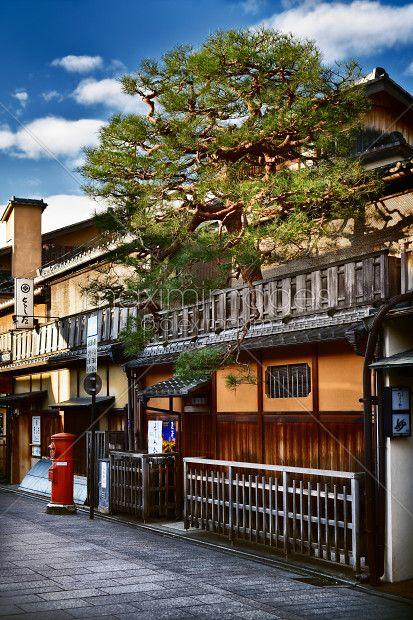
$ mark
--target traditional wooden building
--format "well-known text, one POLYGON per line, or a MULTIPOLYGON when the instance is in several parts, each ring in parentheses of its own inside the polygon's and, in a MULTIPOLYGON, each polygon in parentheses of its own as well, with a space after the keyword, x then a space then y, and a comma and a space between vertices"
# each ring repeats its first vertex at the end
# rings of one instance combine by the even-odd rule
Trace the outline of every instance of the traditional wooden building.
MULTIPOLYGON (((40 458, 49 456, 50 435, 63 430, 75 434, 79 439, 75 444, 76 474, 86 475, 86 452, 85 433, 90 425, 90 401, 82 387, 85 374, 85 346, 87 317, 94 307, 84 290, 91 278, 95 279, 109 268, 106 257, 111 245, 96 228, 91 219, 41 235, 41 215, 47 206, 43 201, 13 197, 9 202, 3 215, 8 243, 0 251, 2 273, 0 313, 1 385, 0 405, 3 423, 3 437, 1 454, 2 476, 14 483, 19 483, 30 469, 40 458), (34 328, 14 330, 13 278, 34 278, 34 328), (41 436, 32 441, 36 425, 41 436)), ((98 429, 120 429, 127 399, 127 384, 125 376, 117 360, 118 350, 117 337, 122 325, 112 320, 117 310, 102 308, 99 312, 100 341, 99 346, 99 368, 103 381, 102 393, 97 397, 100 419, 98 429)))
MULTIPOLYGON (((157 335, 134 360, 125 359, 119 335, 130 316, 136 316, 137 308, 112 306, 95 307, 84 291, 88 282, 111 268, 108 257, 113 242, 103 238, 90 220, 41 236, 41 213, 46 206, 42 201, 12 198, 3 216, 11 243, 0 250, 2 276, 0 312, 0 403, 6 447, 1 460, 4 475, 18 484, 33 464, 46 455, 51 433, 64 429, 79 437, 76 445, 77 473, 86 473, 85 434, 90 425, 90 402, 84 390, 87 318, 97 311, 99 370, 104 385, 99 397, 99 429, 122 431, 126 450, 143 452, 176 451, 180 458, 200 457, 238 463, 275 464, 282 468, 303 468, 341 473, 353 483, 365 464, 366 418, 363 408, 363 371, 367 337, 378 308, 406 287, 412 272, 403 243, 413 222, 412 167, 413 98, 378 68, 363 82, 373 105, 355 152, 367 168, 380 168, 386 188, 379 209, 367 214, 372 234, 364 235, 361 244, 344 244, 317 257, 270 268, 254 286, 261 317, 252 326, 242 345, 242 360, 249 365, 253 380, 230 390, 225 381, 231 368, 219 370, 210 380, 187 383, 172 377, 177 354, 207 346, 226 346, 250 315, 249 289, 242 284, 216 292, 194 304, 162 309, 157 335), (36 328, 13 330, 13 277, 34 277, 36 328), (33 441, 33 433, 40 423, 40 440, 33 441)), ((340 512, 340 526, 355 542, 355 529, 340 512)), ((325 504, 339 499, 347 507, 346 494, 339 496, 324 495, 325 504)), ((307 496, 320 502, 320 489, 307 496)), ((349 498, 356 519, 356 495, 349 498)), ((326 553, 331 555, 327 522, 326 553)), ((385 356, 397 351, 395 347, 382 351, 385 356)), ((265 484, 260 490, 269 502, 265 484)), ((319 528, 324 517, 317 515, 319 528)))

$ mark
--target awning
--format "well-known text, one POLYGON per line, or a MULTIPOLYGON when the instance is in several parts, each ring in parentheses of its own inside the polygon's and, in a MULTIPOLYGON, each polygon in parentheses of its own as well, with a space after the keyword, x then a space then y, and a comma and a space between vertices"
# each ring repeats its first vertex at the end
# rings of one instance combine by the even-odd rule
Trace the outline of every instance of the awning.
MULTIPOLYGON (((91 397, 74 397, 74 398, 51 405, 48 407, 55 409, 59 409, 82 408, 86 408, 91 407, 91 397)), ((96 396, 96 405, 99 406, 109 405, 114 402, 115 398, 114 396, 96 396)))
POLYGON ((0 406, 10 406, 8 405, 16 406, 41 400, 47 396, 47 390, 42 390, 40 391, 26 392, 13 394, 9 394, 0 396, 0 406))
POLYGON ((409 367, 413 367, 413 349, 399 353, 395 354, 386 358, 383 358, 374 363, 369 366, 372 368, 377 369, 396 368, 409 367))
POLYGON ((138 393, 142 398, 165 397, 174 397, 185 396, 197 389, 208 384, 210 380, 202 379, 194 380, 190 382, 174 378, 157 383, 148 387, 138 393))

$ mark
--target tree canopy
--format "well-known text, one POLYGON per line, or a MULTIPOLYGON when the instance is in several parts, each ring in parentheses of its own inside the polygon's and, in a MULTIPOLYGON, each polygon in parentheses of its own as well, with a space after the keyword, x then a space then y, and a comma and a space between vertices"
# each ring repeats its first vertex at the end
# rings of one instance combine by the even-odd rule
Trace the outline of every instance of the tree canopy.
POLYGON ((98 218, 103 229, 124 237, 114 258, 130 266, 130 276, 125 284, 126 295, 146 291, 140 302, 155 312, 160 305, 160 290, 204 287, 208 289, 224 286, 230 272, 248 284, 262 277, 262 267, 316 251, 320 238, 330 238, 342 232, 347 221, 362 222, 366 205, 378 192, 379 183, 372 173, 366 172, 356 158, 349 155, 355 134, 361 127, 368 105, 363 88, 355 86, 361 72, 355 62, 326 67, 314 43, 268 29, 219 32, 208 38, 200 47, 178 46, 158 60, 144 60, 136 73, 122 78, 123 90, 145 103, 147 113, 115 115, 101 131, 99 146, 88 150, 83 170, 88 194, 107 201, 109 208, 98 218), (196 265, 210 261, 217 266, 212 277, 200 281, 196 265))

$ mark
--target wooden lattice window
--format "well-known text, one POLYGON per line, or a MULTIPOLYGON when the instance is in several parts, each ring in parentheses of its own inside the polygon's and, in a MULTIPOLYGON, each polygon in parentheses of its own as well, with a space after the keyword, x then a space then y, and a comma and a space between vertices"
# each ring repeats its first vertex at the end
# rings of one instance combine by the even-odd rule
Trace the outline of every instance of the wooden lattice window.
POLYGON ((283 398, 306 397, 311 391, 311 371, 309 365, 305 363, 296 364, 273 366, 268 367, 266 371, 266 395, 270 398, 283 398))

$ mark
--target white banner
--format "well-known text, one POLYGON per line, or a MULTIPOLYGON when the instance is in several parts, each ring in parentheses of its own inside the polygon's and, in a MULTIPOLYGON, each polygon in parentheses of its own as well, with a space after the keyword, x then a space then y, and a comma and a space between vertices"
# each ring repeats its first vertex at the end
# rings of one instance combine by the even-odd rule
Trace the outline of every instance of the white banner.
POLYGON ((88 317, 87 328, 87 342, 86 365, 86 374, 97 373, 98 342, 98 324, 97 315, 95 314, 88 317))
POLYGON ((32 416, 32 444, 35 444, 40 445, 41 443, 41 417, 39 416, 32 416))
POLYGON ((34 284, 33 279, 23 278, 15 278, 15 329, 33 328, 34 324, 33 313, 34 315, 34 284))
POLYGON ((163 425, 162 421, 148 420, 148 454, 158 454, 162 453, 162 431, 163 425))

